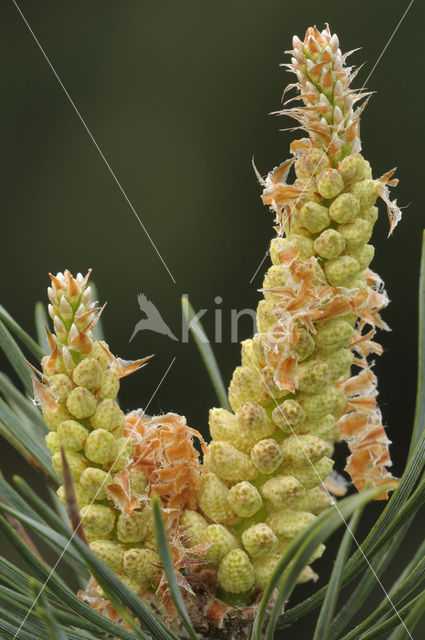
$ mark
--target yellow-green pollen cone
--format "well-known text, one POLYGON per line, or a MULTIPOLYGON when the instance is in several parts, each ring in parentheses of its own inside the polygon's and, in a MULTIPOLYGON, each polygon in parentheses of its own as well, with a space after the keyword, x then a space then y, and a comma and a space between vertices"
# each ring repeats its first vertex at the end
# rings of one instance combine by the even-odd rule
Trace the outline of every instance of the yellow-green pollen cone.
MULTIPOLYGON (((383 351, 374 338, 376 328, 388 328, 378 313, 389 303, 380 278, 369 268, 375 252, 370 238, 378 216, 377 197, 386 201, 391 232, 401 216, 395 202, 390 201, 388 189, 396 184, 391 171, 377 180, 360 152, 359 118, 366 101, 358 108, 354 106, 369 95, 349 88, 353 68, 347 67, 336 36, 327 29, 308 28, 304 41, 294 38, 290 69, 295 71, 301 106, 283 109, 281 113, 295 117, 308 136, 291 143, 292 158, 259 180, 264 188, 261 200, 275 212, 277 235, 270 244, 271 263, 261 289, 263 296, 257 307, 257 334, 242 343, 241 365, 234 370, 228 393, 231 410, 212 408, 209 415, 211 441, 206 448, 198 433, 187 427, 185 419, 174 414, 150 418, 139 410, 124 416, 116 400, 121 377, 141 367, 147 359, 127 363, 112 356, 107 345, 95 339, 92 332, 99 314, 90 299, 89 275, 73 278, 68 271, 51 277, 49 312, 55 329, 49 336, 52 353, 42 360, 43 375, 35 387, 50 432, 46 438, 56 472, 62 474, 61 447, 65 450, 86 535, 95 554, 139 595, 154 591, 167 616, 174 616, 157 552, 150 503, 152 493, 160 494, 183 595, 194 624, 202 609, 213 627, 220 627, 227 608, 215 605, 218 598, 241 608, 255 603, 287 546, 330 505, 331 495, 345 492, 333 470, 333 447, 343 437, 351 450, 346 469, 357 489, 380 486, 390 478, 389 444, 376 401, 376 381, 366 357, 383 351), (200 438, 205 456, 201 467, 192 437, 200 438), (291 168, 295 171, 294 183, 286 182, 291 168), (152 450, 160 451, 154 461, 149 457, 152 450)), ((318 578, 310 565, 325 551, 321 545, 298 577, 299 583, 318 578)), ((87 591, 88 598, 105 597, 95 583, 87 591)), ((63 486, 57 494, 65 502, 63 486)))
MULTIPOLYGON (((48 290, 50 316, 53 322, 54 333, 48 333, 52 353, 42 359, 42 383, 35 381, 36 396, 42 405, 44 418, 50 430, 45 441, 52 454, 52 464, 58 475, 62 476, 61 446, 65 452, 85 533, 92 549, 106 565, 140 594, 152 589, 152 581, 158 573, 159 558, 152 548, 155 547, 145 472, 131 467, 134 457, 134 437, 123 436, 127 419, 117 402, 120 378, 142 367, 148 358, 133 362, 121 361, 112 356, 106 343, 95 339, 93 332, 101 311, 91 300, 91 291, 88 283, 90 272, 84 277, 79 273, 75 279, 68 270, 51 277, 51 285, 48 290), (126 491, 133 510, 127 514, 118 497, 126 491)), ((62 502, 66 504, 64 486, 56 491, 62 502)))
MULTIPOLYGON (((277 237, 270 244, 271 265, 265 276, 262 289, 264 297, 257 308, 257 334, 242 343, 242 361, 233 374, 229 389, 231 411, 215 408, 209 412, 211 440, 204 462, 209 473, 201 480, 198 499, 205 524, 194 514, 186 516, 191 545, 208 540, 209 521, 221 527, 221 535, 211 536, 207 560, 217 568, 217 581, 224 598, 239 594, 248 602, 264 587, 287 545, 331 503, 330 491, 343 492, 332 472, 334 444, 346 437, 351 453, 346 469, 359 491, 366 486, 380 486, 391 476, 386 468, 390 463, 387 439, 376 402, 375 379, 365 358, 371 352, 381 354, 381 347, 373 339, 376 327, 387 328, 378 313, 388 302, 380 279, 369 267, 375 251, 370 239, 378 213, 376 202, 380 195, 387 204, 392 231, 401 214, 388 195, 392 172, 376 180, 369 164, 360 154, 359 116, 367 100, 357 110, 354 105, 369 95, 349 88, 352 72, 339 48, 338 38, 326 30, 308 29, 303 43, 295 36, 290 69, 295 73, 301 106, 283 109, 281 113, 295 117, 309 136, 291 143, 292 157, 263 179, 257 174, 264 189, 261 200, 275 212, 277 237), (232 546, 224 556, 226 530, 231 534, 232 546), (286 182, 291 166, 296 170, 293 185, 286 182)), ((313 570, 307 566, 299 576, 299 582, 317 578, 313 570)))

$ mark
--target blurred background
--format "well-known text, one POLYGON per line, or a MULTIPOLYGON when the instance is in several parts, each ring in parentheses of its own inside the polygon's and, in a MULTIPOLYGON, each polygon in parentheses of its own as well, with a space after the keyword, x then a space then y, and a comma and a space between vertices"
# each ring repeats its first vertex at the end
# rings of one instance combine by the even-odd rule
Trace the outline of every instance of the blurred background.
MULTIPOLYGON (((123 383, 120 398, 123 410, 149 405, 149 413, 173 411, 186 415, 188 423, 206 435, 208 410, 218 402, 193 342, 185 344, 145 330, 129 341, 136 323, 143 317, 136 297, 141 292, 154 302, 175 335, 181 336, 180 296, 186 292, 195 308, 209 309, 202 319, 206 332, 213 337, 215 308, 223 312, 223 341, 214 348, 226 385, 240 357, 240 346, 230 341, 230 309, 255 308, 267 261, 252 280, 272 236, 272 215, 260 204, 260 189, 251 166, 252 154, 262 175, 288 157, 288 147, 295 134, 279 130, 293 125, 290 119, 267 115, 279 108, 282 90, 293 78, 279 67, 295 33, 302 37, 309 24, 323 28, 325 21, 338 34, 343 52, 361 47, 350 59, 352 65, 366 63, 355 80, 355 87, 364 83, 408 6, 408 1, 304 2, 273 1, 183 2, 33 2, 21 0, 20 7, 165 262, 165 268, 53 74, 12 1, 1 4, 3 165, 0 195, 2 212, 1 303, 30 333, 34 331, 33 311, 36 300, 46 300, 47 273, 67 269, 84 272, 91 266, 101 302, 109 301, 102 320, 112 352, 131 359, 155 353, 150 365, 123 383), (154 392, 174 356, 176 360, 151 401, 154 392)), ((391 239, 387 239, 388 223, 383 202, 373 238, 377 253, 372 267, 384 278, 392 303, 384 315, 393 332, 379 336, 385 351, 374 367, 379 379, 380 403, 391 440, 395 474, 402 474, 408 446, 416 395, 417 290, 423 215, 423 86, 424 64, 422 35, 423 5, 417 1, 410 9, 367 83, 376 92, 362 118, 363 151, 377 177, 396 165, 400 184, 395 195, 405 214, 391 239)), ((1 467, 7 478, 18 472, 44 491, 37 478, 6 443, 1 443, 1 467)), ((315 614, 281 633, 285 639, 307 637, 315 614)), ((410 538, 383 579, 388 586, 410 554, 410 538)), ((323 581, 329 574, 337 535, 317 567, 323 581)), ((382 507, 379 503, 367 509, 358 538, 363 538, 382 507)), ((240 340, 252 335, 252 321, 247 316, 240 321, 240 340)), ((310 594, 316 587, 308 585, 297 588, 292 603, 310 594)), ((412 543, 424 536, 418 529, 409 533, 412 543)), ((338 464, 341 469, 346 450, 341 444, 338 464)), ((376 603, 383 597, 378 588, 375 593, 376 603)))

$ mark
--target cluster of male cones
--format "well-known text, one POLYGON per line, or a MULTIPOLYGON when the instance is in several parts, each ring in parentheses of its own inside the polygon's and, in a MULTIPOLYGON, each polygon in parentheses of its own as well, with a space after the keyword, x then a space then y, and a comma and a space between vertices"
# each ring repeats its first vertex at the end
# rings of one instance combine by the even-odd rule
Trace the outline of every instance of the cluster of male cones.
MULTIPOLYGON (((50 431, 46 439, 56 472, 61 476, 65 451, 86 538, 95 554, 163 617, 172 622, 174 613, 157 550, 151 508, 152 494, 160 495, 175 566, 188 609, 200 633, 212 639, 217 629, 249 621, 272 570, 289 544, 331 501, 330 493, 341 494, 346 490, 332 471, 334 445, 343 437, 351 450, 346 469, 357 489, 380 486, 390 477, 388 443, 377 404, 375 379, 366 358, 382 351, 374 336, 376 327, 387 328, 379 314, 388 302, 381 279, 369 267, 375 251, 369 242, 378 213, 375 203, 379 195, 387 204, 391 232, 401 215, 395 203, 389 200, 388 187, 396 184, 391 172, 375 180, 368 162, 360 155, 359 118, 370 94, 349 88, 356 72, 345 64, 336 35, 309 27, 303 41, 294 37, 290 70, 296 73, 297 106, 280 111, 295 118, 308 136, 291 143, 292 157, 260 181, 264 188, 262 199, 275 213, 277 235, 269 246, 272 263, 265 277, 257 313, 258 333, 242 343, 242 365, 235 369, 229 389, 230 412, 222 408, 211 409, 209 421, 211 441, 207 446, 200 434, 175 413, 149 418, 141 410, 124 415, 116 401, 121 378, 144 366, 148 358, 128 363, 112 356, 107 344, 94 338, 93 330, 102 310, 92 303, 88 275, 74 277, 67 271, 51 278, 49 311, 55 332, 48 334, 52 352, 42 360, 42 372, 34 387, 50 431), (296 176, 292 185, 285 182, 293 164, 296 176), (194 441, 198 442, 204 453, 202 465, 194 441)), ((82 597, 108 616, 119 617, 93 578, 82 597)), ((309 563, 299 575, 299 582, 317 578, 309 563)), ((310 564, 324 552, 322 545, 310 560, 310 564)), ((63 501, 67 500, 62 486, 57 493, 63 501)))

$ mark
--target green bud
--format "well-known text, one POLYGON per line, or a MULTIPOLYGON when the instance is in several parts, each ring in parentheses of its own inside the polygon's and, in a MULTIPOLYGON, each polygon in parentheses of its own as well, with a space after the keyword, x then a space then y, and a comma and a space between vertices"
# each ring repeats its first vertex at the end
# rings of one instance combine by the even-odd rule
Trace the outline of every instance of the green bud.
POLYGON ((223 525, 217 524, 212 524, 202 531, 202 537, 203 541, 208 542, 209 546, 206 553, 206 561, 217 566, 218 566, 223 557, 230 551, 238 547, 239 546, 235 537, 223 525))
POLYGON ((112 541, 106 540, 95 540, 90 543, 90 548, 95 555, 112 571, 115 573, 121 573, 123 570, 123 561, 125 550, 124 546, 112 541))
POLYGON ((134 511, 130 516, 123 513, 119 514, 117 525, 117 534, 120 541, 124 543, 135 543, 140 542, 147 537, 148 529, 147 515, 145 513, 145 509, 141 512, 134 511))
POLYGON ((98 504, 93 504, 85 506, 80 510, 84 531, 89 541, 93 541, 98 539, 107 538, 111 533, 114 527, 115 521, 115 511, 110 507, 98 504))
POLYGON ((125 416, 115 401, 111 399, 105 399, 100 402, 97 407, 95 412, 90 421, 94 428, 103 429, 110 431, 125 426, 125 416))
POLYGON ((50 431, 45 437, 45 441, 47 446, 52 453, 56 453, 56 452, 60 451, 60 444, 57 432, 53 431, 50 431))
POLYGON ((345 248, 345 241, 343 236, 339 232, 334 229, 327 229, 320 234, 320 235, 314 242, 314 247, 319 256, 326 259, 332 259, 339 256, 345 248))
POLYGON ((288 506, 288 501, 292 501, 304 493, 304 488, 300 482, 295 477, 291 476, 278 475, 271 478, 264 483, 261 490, 264 497, 277 507, 281 507, 288 506))
POLYGON ((180 526, 185 529, 184 536, 184 542, 186 547, 190 548, 199 544, 200 544, 203 539, 203 532, 208 528, 208 523, 202 515, 196 511, 187 509, 183 513, 180 519, 180 526))
POLYGON ((251 450, 251 460, 260 473, 267 474, 273 473, 279 466, 284 458, 277 442, 273 439, 265 439, 257 443, 251 450))
POLYGON ((117 374, 111 369, 107 369, 103 374, 101 379, 101 383, 98 391, 98 395, 100 400, 109 399, 114 399, 118 395, 120 384, 119 378, 117 374))
POLYGON ((321 325, 319 326, 316 337, 316 343, 318 347, 324 351, 333 351, 348 346, 350 342, 353 332, 353 328, 345 320, 338 318, 333 318, 326 321, 321 325))
MULTIPOLYGON (((263 289, 272 289, 278 287, 284 287, 287 281, 288 275, 288 268, 284 265, 272 265, 268 270, 264 278, 262 286, 263 289)), ((265 295, 268 293, 265 291, 265 295)))
POLYGON ((247 367, 237 367, 234 372, 229 388, 229 401, 233 410, 236 411, 244 402, 251 401, 255 402, 259 404, 264 404, 267 400, 268 396, 263 386, 262 380, 257 371, 251 369, 247 367))
POLYGON ((84 419, 93 415, 96 410, 96 398, 92 393, 83 387, 77 386, 69 394, 67 398, 66 405, 70 413, 78 419, 84 419))
POLYGON ((320 418, 327 414, 332 412, 337 400, 337 391, 332 385, 320 393, 311 395, 298 394, 297 399, 306 413, 308 418, 320 418))
POLYGON ((371 206, 364 209, 359 213, 359 217, 367 221, 373 226, 377 220, 379 214, 378 207, 374 206, 371 206))
MULTIPOLYGON (((66 451, 66 457, 72 479, 74 483, 78 482, 81 475, 87 466, 87 462, 82 455, 71 451, 66 451)), ((57 451, 52 457, 52 465, 57 474, 61 477, 63 473, 62 468, 62 459, 60 451, 57 451)))
POLYGON ((359 245, 363 245, 368 242, 372 234, 372 227, 368 221, 360 218, 358 218, 353 221, 340 225, 339 226, 339 230, 345 241, 348 247, 358 247, 359 245))
POLYGON ((308 420, 303 423, 302 428, 303 433, 309 433, 331 444, 340 439, 338 430, 335 426, 335 419, 333 415, 329 414, 317 420, 308 420))
POLYGON ((92 467, 87 467, 82 474, 80 478, 80 485, 85 492, 92 498, 99 500, 105 499, 107 486, 111 483, 111 476, 101 469, 92 467))
POLYGON ((258 440, 266 437, 274 433, 275 428, 263 407, 253 402, 246 402, 238 408, 236 415, 238 423, 243 432, 251 434, 258 440))
POLYGON ((98 388, 100 385, 102 374, 102 370, 100 365, 96 359, 92 357, 87 357, 78 364, 73 371, 72 376, 73 382, 78 386, 83 387, 92 391, 98 388))
POLYGON ((198 494, 198 500, 199 506, 203 513, 211 520, 222 523, 230 523, 234 521, 237 516, 231 508, 227 500, 229 490, 225 483, 213 473, 209 472, 201 477, 198 494))
POLYGON ((309 464, 320 460, 323 456, 332 454, 331 448, 328 443, 313 435, 307 434, 308 435, 290 436, 282 442, 281 447, 285 461, 290 464, 295 465, 309 464))
POLYGON ((65 403, 68 395, 72 388, 72 383, 69 377, 64 373, 54 375, 49 378, 49 389, 57 402, 61 403, 65 403))
POLYGON ((297 358, 299 362, 309 357, 313 352, 315 348, 315 344, 314 340, 311 335, 307 330, 303 329, 298 329, 298 340, 295 346, 291 350, 293 355, 297 358))
POLYGON ((343 391, 342 391, 338 389, 336 392, 335 403, 331 411, 334 416, 338 419, 347 405, 347 399, 343 391))
POLYGON ((338 170, 334 169, 328 168, 320 174, 317 180, 317 188, 321 196, 326 199, 331 199, 335 197, 343 190, 344 186, 344 182, 342 177, 338 170))
POLYGON ((314 464, 314 468, 311 464, 291 465, 290 464, 282 466, 282 470, 286 474, 291 475, 297 478, 307 491, 318 485, 329 476, 332 471, 334 462, 329 457, 324 457, 314 464))
POLYGON ((324 206, 314 202, 308 202, 303 205, 300 212, 300 222, 312 233, 318 233, 328 227, 331 221, 329 216, 328 209, 324 206))
POLYGON ((65 420, 72 418, 71 414, 67 410, 64 406, 59 405, 55 411, 49 411, 47 408, 43 410, 43 416, 47 426, 52 431, 56 431, 58 426, 65 420))
POLYGON ((135 548, 127 550, 124 554, 123 561, 124 571, 126 576, 134 580, 137 584, 142 585, 147 589, 150 585, 151 582, 159 570, 159 566, 161 563, 159 555, 154 551, 144 548, 142 549, 135 548))
POLYGON ((367 268, 373 259, 375 251, 375 249, 371 244, 366 244, 361 246, 351 246, 347 249, 345 253, 355 259, 359 264, 361 271, 367 268))
POLYGON ((89 460, 98 464, 105 464, 113 459, 115 451, 115 438, 111 433, 103 429, 96 429, 90 433, 86 441, 85 448, 85 454, 89 460))
POLYGON ((80 451, 83 447, 84 443, 88 436, 89 432, 81 424, 74 420, 66 420, 59 425, 57 429, 58 440, 60 445, 64 447, 67 451, 80 451))
POLYGON ((344 255, 332 260, 328 260, 324 265, 324 269, 328 282, 335 287, 342 286, 353 276, 359 271, 359 264, 355 259, 347 255, 344 255))
POLYGON ((102 371, 108 366, 109 362, 108 358, 104 350, 101 345, 106 349, 109 350, 108 344, 104 341, 97 341, 93 343, 91 352, 90 353, 90 357, 96 359, 101 367, 102 371))
POLYGON ((258 349, 254 350, 254 346, 253 339, 247 339, 241 342, 241 358, 242 366, 252 368, 256 367, 261 368, 261 366, 258 360, 257 353, 258 349))
POLYGON ((263 557, 273 552, 277 544, 278 540, 272 529, 264 523, 259 523, 254 525, 253 525, 244 531, 242 535, 242 542, 248 554, 252 557, 263 557))
POLYGON ((298 497, 291 505, 291 509, 296 510, 305 511, 313 513, 318 513, 330 506, 330 499, 328 494, 324 490, 317 486, 313 486, 313 487, 298 497))
MULTIPOLYGON (((90 497, 82 487, 76 483, 74 485, 74 491, 77 504, 80 510, 84 506, 90 504, 92 500, 90 497)), ((65 490, 63 486, 61 486, 57 489, 56 493, 60 501, 66 508, 67 502, 65 494, 65 490)))
POLYGON ((354 359, 354 354, 346 348, 342 348, 334 351, 322 351, 317 354, 317 358, 326 362, 331 372, 331 382, 334 383, 342 376, 347 373, 354 359))
POLYGON ((270 555, 262 556, 254 560, 254 568, 255 584, 259 589, 264 590, 266 587, 270 579, 270 577, 277 565, 281 558, 281 555, 277 553, 271 553, 270 555))
POLYGON ((299 390, 306 393, 313 394, 320 392, 331 383, 331 371, 326 362, 318 360, 311 360, 298 366, 298 386, 299 390))
POLYGON ((349 183, 354 182, 360 180, 364 178, 367 171, 367 164, 361 155, 349 155, 343 159, 339 165, 338 169, 345 183, 349 183))
POLYGON ((258 330, 262 333, 265 333, 270 330, 271 327, 275 325, 279 318, 279 313, 275 307, 274 301, 270 299, 266 300, 265 299, 260 301, 257 307, 257 311, 256 318, 258 330))
POLYGON ((341 193, 341 195, 333 201, 329 209, 329 214, 334 221, 340 223, 349 222, 356 217, 360 210, 360 201, 351 193, 341 193))
POLYGON ((348 188, 350 193, 354 194, 359 200, 361 209, 367 208, 375 204, 378 196, 377 186, 380 182, 369 179, 366 179, 359 182, 354 183, 348 188))
POLYGON ((233 593, 242 593, 251 589, 254 583, 254 570, 247 554, 240 549, 234 549, 224 557, 219 566, 217 576, 219 585, 226 591, 233 593))
POLYGON ((262 499, 257 489, 250 483, 246 481, 243 481, 231 487, 227 495, 227 499, 231 507, 236 513, 238 515, 245 518, 250 518, 262 508, 262 499))
POLYGON ((289 434, 301 425, 306 415, 304 410, 296 400, 292 399, 287 399, 272 411, 272 420, 285 434, 289 434))
POLYGON ((281 510, 271 514, 267 519, 267 523, 277 536, 284 536, 288 538, 295 538, 299 533, 313 522, 317 518, 312 514, 307 512, 288 510, 281 510))
POLYGON ((125 468, 134 455, 134 444, 130 437, 120 437, 115 440, 115 446, 113 455, 112 459, 113 463, 110 469, 115 472, 119 471, 125 468))
POLYGON ((238 482, 242 480, 248 480, 253 479, 258 475, 248 455, 241 452, 228 442, 220 441, 212 441, 208 446, 207 466, 223 479, 232 482, 238 482))
POLYGON ((295 163, 295 171, 298 178, 309 178, 318 174, 329 167, 329 158, 324 152, 316 147, 312 147, 305 152, 302 156, 298 157, 295 163))

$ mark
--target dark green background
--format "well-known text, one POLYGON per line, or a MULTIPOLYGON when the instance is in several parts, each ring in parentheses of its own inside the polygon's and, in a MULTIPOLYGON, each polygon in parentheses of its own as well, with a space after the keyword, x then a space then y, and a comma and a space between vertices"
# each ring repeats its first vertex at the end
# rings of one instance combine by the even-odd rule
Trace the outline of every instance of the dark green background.
MULTIPOLYGON (((228 319, 232 308, 256 307, 263 268, 251 285, 250 280, 264 254, 272 232, 272 217, 259 201, 260 190, 251 167, 252 153, 262 174, 288 157, 288 147, 295 134, 280 131, 293 121, 266 115, 279 108, 282 89, 293 78, 280 68, 294 33, 302 36, 307 26, 329 22, 344 51, 362 47, 350 60, 366 64, 356 79, 356 87, 364 82, 406 8, 408 1, 310 2, 267 1, 191 2, 19 2, 22 10, 175 278, 174 285, 61 89, 12 2, 2 1, 1 17, 2 98, 1 103, 2 142, 1 205, 2 215, 1 302, 27 330, 32 331, 34 301, 45 298, 48 271, 93 269, 101 300, 109 300, 103 322, 112 351, 127 359, 156 353, 151 365, 125 382, 120 396, 123 409, 145 406, 174 355, 177 360, 151 404, 150 413, 172 411, 184 414, 191 425, 206 434, 208 409, 217 402, 194 344, 180 344, 152 333, 140 333, 128 344, 135 323, 141 318, 136 295, 142 291, 156 304, 175 333, 181 332, 180 295, 188 292, 194 307, 214 309, 214 296, 222 296, 223 317, 228 319)), ((384 315, 394 331, 380 337, 386 351, 374 368, 380 379, 380 402, 391 440, 395 472, 402 473, 414 411, 417 337, 417 288, 424 194, 423 4, 415 2, 367 84, 376 93, 362 118, 363 151, 377 176, 398 165, 398 202, 405 208, 403 220, 390 240, 386 239, 388 227, 384 204, 374 235, 376 257, 372 267, 384 277, 392 303, 384 315)), ((224 342, 215 349, 226 383, 239 359, 239 345, 230 344, 229 323, 224 321, 224 342)), ((2 444, 3 472, 31 474, 11 450, 2 444)), ((386 586, 410 553, 411 544, 424 536, 416 529, 384 579, 386 586)), ((309 637, 307 620, 282 634, 286 639, 309 637)), ((373 505, 365 516, 362 536, 380 509, 373 505)), ((331 552, 317 565, 324 577, 330 570, 331 552)), ((204 318, 204 326, 211 335, 214 315, 212 310, 204 318)), ((251 334, 250 321, 241 322, 241 339, 251 334)), ((310 585, 297 589, 295 600, 312 590, 310 585)))

